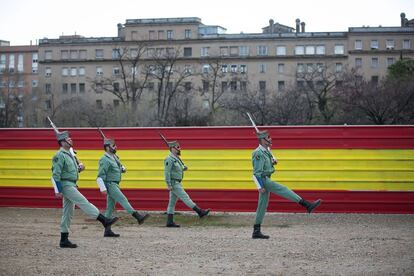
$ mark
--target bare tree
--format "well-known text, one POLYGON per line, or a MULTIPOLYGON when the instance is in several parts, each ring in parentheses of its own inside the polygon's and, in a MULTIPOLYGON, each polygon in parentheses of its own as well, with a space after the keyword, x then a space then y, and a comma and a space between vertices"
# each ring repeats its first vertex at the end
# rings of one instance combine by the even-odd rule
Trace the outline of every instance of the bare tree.
POLYGON ((0 127, 22 127, 23 114, 23 110, 24 94, 18 87, 19 83, 19 75, 15 74, 4 71, 1 75, 0 82, 0 127))

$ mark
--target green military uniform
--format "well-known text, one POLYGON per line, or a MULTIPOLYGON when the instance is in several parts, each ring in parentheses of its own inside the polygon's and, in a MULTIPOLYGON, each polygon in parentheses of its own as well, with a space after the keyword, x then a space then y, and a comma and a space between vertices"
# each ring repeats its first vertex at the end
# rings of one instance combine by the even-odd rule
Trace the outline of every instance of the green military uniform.
POLYGON ((165 180, 167 184, 170 189, 169 196, 169 202, 167 210, 167 214, 174 214, 175 206, 178 199, 181 199, 185 205, 192 209, 197 206, 196 205, 185 191, 182 186, 181 182, 183 178, 183 173, 186 167, 180 158, 171 153, 164 161, 165 171, 165 180))
POLYGON ((123 167, 117 155, 114 154, 112 155, 105 153, 103 157, 99 161, 99 167, 98 176, 104 181, 107 192, 107 205, 105 215, 107 217, 111 217, 114 210, 117 202, 130 214, 133 214, 135 211, 128 201, 128 200, 125 196, 120 189, 119 184, 122 177, 123 167))
POLYGON ((253 171, 254 175, 260 184, 261 188, 265 188, 265 191, 259 193, 259 197, 258 204, 256 212, 256 224, 261 224, 263 220, 268 204, 269 196, 269 192, 279 195, 285 198, 298 203, 301 199, 301 197, 288 188, 278 183, 271 180, 271 175, 275 172, 274 166, 272 160, 272 156, 270 152, 263 146, 259 145, 259 147, 253 152, 252 156, 252 160, 254 172, 253 171))
POLYGON ((99 215, 99 210, 92 204, 78 191, 76 183, 79 177, 78 166, 74 158, 71 153, 63 148, 60 149, 53 158, 52 164, 53 178, 57 185, 59 190, 62 194, 63 200, 63 213, 61 223, 61 233, 68 233, 75 205, 79 206, 83 212, 96 219, 99 215))

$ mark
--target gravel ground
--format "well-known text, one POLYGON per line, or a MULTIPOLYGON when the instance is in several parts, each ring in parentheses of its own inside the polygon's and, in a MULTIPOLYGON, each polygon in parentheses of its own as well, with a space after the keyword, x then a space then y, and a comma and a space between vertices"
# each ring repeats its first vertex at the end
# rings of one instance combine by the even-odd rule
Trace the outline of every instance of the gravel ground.
POLYGON ((173 229, 164 227, 164 215, 160 213, 151 213, 152 217, 143 225, 139 226, 125 212, 118 212, 122 219, 112 230, 121 234, 121 238, 103 238, 103 230, 99 223, 85 216, 80 210, 76 209, 70 236, 71 241, 79 244, 77 249, 61 249, 58 245, 60 237, 59 225, 61 213, 61 209, 42 209, 0 208, 0 275, 215 275, 219 274, 226 275, 414 275, 414 215, 329 214, 302 214, 268 213, 262 226, 262 232, 271 236, 269 240, 251 240, 254 213, 215 213, 199 222, 197 217, 190 213, 182 213, 176 220, 182 224, 181 228, 173 229))

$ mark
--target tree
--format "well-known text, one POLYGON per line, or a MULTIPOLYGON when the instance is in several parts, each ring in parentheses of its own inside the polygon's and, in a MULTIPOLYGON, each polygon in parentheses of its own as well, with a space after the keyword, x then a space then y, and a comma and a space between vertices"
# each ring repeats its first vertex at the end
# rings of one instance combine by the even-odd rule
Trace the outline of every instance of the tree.
POLYGON ((402 59, 400 60, 399 60, 388 68, 388 76, 389 78, 400 79, 406 79, 413 78, 414 76, 414 60, 408 59, 402 59))
POLYGON ((23 111, 24 93, 18 88, 19 82, 19 75, 3 71, 0 76, 0 127, 22 127, 23 115, 23 111))

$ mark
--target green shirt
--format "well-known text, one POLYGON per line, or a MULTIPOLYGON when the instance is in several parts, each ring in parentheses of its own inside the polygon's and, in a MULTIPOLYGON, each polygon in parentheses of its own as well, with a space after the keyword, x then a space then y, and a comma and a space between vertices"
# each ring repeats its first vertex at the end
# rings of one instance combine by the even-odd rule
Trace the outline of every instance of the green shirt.
POLYGON ((76 182, 79 177, 78 167, 76 162, 74 158, 70 153, 70 152, 62 148, 55 154, 52 160, 52 169, 53 179, 56 181, 67 181, 76 182))
POLYGON ((99 160, 99 164, 98 177, 102 178, 102 179, 105 183, 110 182, 118 182, 118 184, 121 180, 122 169, 122 165, 119 159, 116 155, 110 155, 106 152, 103 157, 99 160))
POLYGON ((272 156, 270 152, 265 148, 262 146, 260 144, 252 154, 253 173, 257 178, 266 176, 268 177, 272 174, 273 174, 275 170, 272 161, 272 156))
POLYGON ((168 186, 171 186, 173 181, 177 181, 180 182, 183 178, 183 173, 186 167, 180 158, 176 156, 171 153, 164 161, 165 173, 165 180, 168 186))

